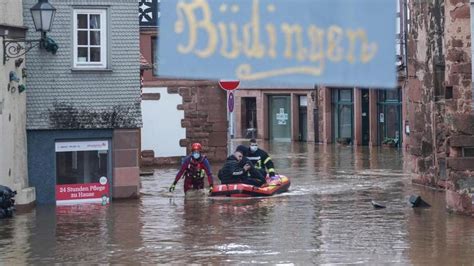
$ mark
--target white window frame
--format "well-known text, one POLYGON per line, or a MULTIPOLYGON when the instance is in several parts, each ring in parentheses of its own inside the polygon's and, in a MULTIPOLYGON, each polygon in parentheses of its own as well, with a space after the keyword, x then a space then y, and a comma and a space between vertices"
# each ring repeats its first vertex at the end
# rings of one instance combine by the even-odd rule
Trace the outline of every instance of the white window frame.
MULTIPOLYGON (((73 14, 73 67, 83 69, 95 69, 93 68, 103 69, 107 68, 107 9, 74 9, 73 14), (99 46, 101 50, 100 62, 78 62, 78 47, 79 49, 77 32, 78 32, 77 24, 78 20, 78 15, 100 15, 100 44, 99 46)), ((88 34, 88 38, 90 38, 90 34, 88 34)), ((90 56, 90 50, 89 52, 89 58, 90 56)), ((88 29, 88 33, 90 32, 88 29)))

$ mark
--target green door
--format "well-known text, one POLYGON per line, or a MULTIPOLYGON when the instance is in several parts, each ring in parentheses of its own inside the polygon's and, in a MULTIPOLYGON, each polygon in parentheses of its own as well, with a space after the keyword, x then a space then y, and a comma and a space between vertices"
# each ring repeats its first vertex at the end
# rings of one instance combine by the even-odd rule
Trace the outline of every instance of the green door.
POLYGON ((268 120, 270 124, 269 126, 270 132, 270 139, 277 140, 291 140, 291 100, 290 96, 269 96, 269 116, 270 116, 268 120))

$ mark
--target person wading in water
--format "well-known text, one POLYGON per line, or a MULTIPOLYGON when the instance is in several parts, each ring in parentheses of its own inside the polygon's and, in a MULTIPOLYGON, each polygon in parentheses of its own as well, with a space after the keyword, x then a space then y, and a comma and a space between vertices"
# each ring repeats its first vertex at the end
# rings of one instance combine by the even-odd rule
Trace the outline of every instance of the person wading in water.
POLYGON ((181 168, 177 174, 173 183, 169 189, 170 192, 174 192, 177 183, 184 175, 184 190, 185 194, 189 189, 197 190, 204 189, 204 175, 207 175, 210 188, 209 187, 209 191, 212 191, 213 185, 213 177, 211 172, 211 168, 209 162, 205 156, 201 154, 202 148, 201 143, 192 143, 192 151, 191 155, 187 156, 182 164, 181 168))

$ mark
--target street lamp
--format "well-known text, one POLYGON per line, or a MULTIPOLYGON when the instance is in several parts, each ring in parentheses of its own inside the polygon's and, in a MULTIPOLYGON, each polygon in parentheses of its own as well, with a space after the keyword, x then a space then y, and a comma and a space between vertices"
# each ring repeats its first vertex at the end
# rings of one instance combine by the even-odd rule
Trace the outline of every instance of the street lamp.
POLYGON ((37 4, 33 6, 30 10, 32 15, 33 20, 36 31, 41 31, 44 35, 51 30, 52 26, 52 23, 56 12, 56 8, 53 7, 48 1, 49 0, 39 0, 37 4))
POLYGON ((4 53, 3 58, 3 65, 7 61, 12 58, 17 58, 22 56, 29 52, 33 48, 37 46, 55 54, 59 46, 50 38, 46 37, 46 32, 50 32, 56 11, 56 9, 46 0, 38 0, 38 3, 36 4, 30 9, 36 31, 41 31, 41 39, 37 40, 15 39, 3 39, 3 49, 4 53))

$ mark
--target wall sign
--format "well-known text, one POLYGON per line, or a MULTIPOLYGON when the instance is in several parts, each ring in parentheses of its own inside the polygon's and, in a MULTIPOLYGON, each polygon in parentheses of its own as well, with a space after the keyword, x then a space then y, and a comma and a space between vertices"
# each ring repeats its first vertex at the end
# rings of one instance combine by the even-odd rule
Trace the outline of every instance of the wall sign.
POLYGON ((56 142, 56 152, 81 151, 104 150, 108 150, 108 141, 79 141, 77 142, 56 142))
POLYGON ((141 27, 157 27, 158 25, 158 20, 159 12, 158 5, 160 1, 158 0, 139 0, 139 22, 141 27))
POLYGON ((74 184, 58 185, 56 187, 56 203, 59 205, 67 204, 90 203, 100 203, 104 205, 110 203, 109 193, 110 189, 108 180, 106 177, 102 177, 99 183, 74 184))
POLYGON ((396 1, 390 0, 177 0, 160 2, 160 14, 159 75, 165 77, 217 79, 224 78, 241 80, 243 87, 304 87, 313 88, 314 84, 387 88, 395 88, 396 80, 395 62, 396 8, 396 1))
POLYGON ((276 114, 276 118, 278 126, 279 125, 286 125, 288 120, 288 113, 285 113, 285 112, 284 108, 280 108, 279 113, 276 114))

